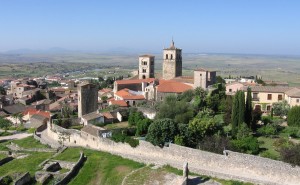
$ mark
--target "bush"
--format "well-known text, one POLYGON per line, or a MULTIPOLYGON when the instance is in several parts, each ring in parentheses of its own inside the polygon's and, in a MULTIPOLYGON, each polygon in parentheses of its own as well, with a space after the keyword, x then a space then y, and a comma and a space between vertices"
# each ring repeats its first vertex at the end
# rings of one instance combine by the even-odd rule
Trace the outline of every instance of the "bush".
POLYGON ((139 145, 139 140, 134 139, 128 136, 124 133, 118 132, 114 132, 112 135, 111 139, 116 142, 128 143, 131 147, 135 147, 139 145))
POLYGON ((0 132, 0 136, 8 136, 13 134, 9 132, 0 132))
POLYGON ((258 138, 251 137, 253 136, 249 136, 236 140, 232 140, 230 143, 230 147, 235 151, 244 153, 253 154, 258 154, 259 152, 259 143, 257 139, 258 138))
POLYGON ((296 166, 296 165, 300 166, 300 144, 295 145, 290 147, 285 147, 280 150, 280 154, 283 161, 291 164, 294 166, 296 166))
POLYGON ((288 125, 291 126, 300 127, 300 106, 295 106, 293 107, 292 107, 288 113, 288 125))
POLYGON ((271 136, 277 134, 277 130, 275 126, 273 125, 267 125, 265 126, 264 126, 258 129, 257 131, 260 135, 267 136, 271 136))
POLYGON ((28 130, 23 126, 20 126, 15 129, 20 132, 28 130))
POLYGON ((9 176, 5 176, 5 178, 4 176, 0 182, 1 185, 7 185, 11 184, 12 181, 13 183, 13 179, 9 176))
POLYGON ((282 131, 285 133, 286 133, 291 137, 296 138, 300 138, 300 128, 296 127, 287 127, 282 131))
POLYGON ((278 138, 280 139, 276 139, 273 144, 273 145, 276 149, 274 150, 279 151, 284 148, 288 148, 294 145, 293 144, 293 143, 287 139, 283 138, 278 138))

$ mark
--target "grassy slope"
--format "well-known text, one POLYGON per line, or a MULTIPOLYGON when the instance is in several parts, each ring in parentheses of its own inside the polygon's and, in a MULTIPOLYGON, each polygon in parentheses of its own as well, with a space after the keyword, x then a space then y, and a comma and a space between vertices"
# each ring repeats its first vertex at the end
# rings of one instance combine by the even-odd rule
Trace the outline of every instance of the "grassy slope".
POLYGON ((54 154, 52 153, 38 152, 30 152, 28 157, 21 159, 14 159, 14 160, 3 165, 0 169, 0 176, 3 176, 9 174, 21 172, 22 173, 29 171, 32 176, 33 176, 35 172, 39 170, 39 169, 38 165, 45 160, 49 158, 54 154))
POLYGON ((20 146, 20 147, 27 148, 48 148, 47 145, 44 145, 40 143, 40 142, 33 138, 33 136, 32 136, 19 140, 14 140, 13 143, 14 143, 20 146))
POLYGON ((60 155, 55 158, 61 160, 75 161, 78 159, 80 151, 83 150, 85 155, 87 156, 87 160, 82 168, 77 175, 70 183, 71 184, 81 185, 82 184, 99 184, 103 185, 120 184, 125 176, 132 171, 141 167, 144 166, 143 164, 136 162, 117 156, 102 152, 95 151, 87 149, 77 148, 69 148, 60 155))

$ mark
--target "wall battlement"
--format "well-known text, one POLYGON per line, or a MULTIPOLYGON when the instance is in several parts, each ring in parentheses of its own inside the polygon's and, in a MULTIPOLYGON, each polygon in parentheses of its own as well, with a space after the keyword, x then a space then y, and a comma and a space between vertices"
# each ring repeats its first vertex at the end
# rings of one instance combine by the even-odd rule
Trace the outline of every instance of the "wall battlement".
MULTIPOLYGON (((227 179, 233 179, 261 184, 282 184, 295 185, 300 183, 300 167, 293 167, 289 164, 282 162, 256 156, 229 151, 227 156, 208 152, 172 144, 167 147, 162 148, 155 146, 148 142, 144 141, 140 141, 140 143, 135 149, 125 143, 115 143, 114 141, 104 138, 99 138, 76 131, 68 135, 67 134, 63 144, 67 146, 80 146, 107 152, 137 161, 149 164, 159 164, 161 165, 168 164, 174 167, 181 169, 183 163, 188 162, 190 171, 195 173, 227 179)), ((44 134, 51 138, 57 142, 61 139, 62 135, 59 131, 65 131, 62 128, 56 125, 52 125, 52 129, 49 125, 44 134)))

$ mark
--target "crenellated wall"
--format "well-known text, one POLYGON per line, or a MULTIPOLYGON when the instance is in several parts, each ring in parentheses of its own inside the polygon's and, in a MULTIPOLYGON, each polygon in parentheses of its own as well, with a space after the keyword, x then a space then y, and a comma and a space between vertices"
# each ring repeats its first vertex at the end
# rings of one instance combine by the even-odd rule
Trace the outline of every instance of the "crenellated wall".
POLYGON ((174 167, 181 169, 183 163, 188 162, 190 171, 201 174, 211 176, 215 176, 219 178, 239 180, 262 184, 276 184, 281 185, 286 184, 295 185, 300 183, 300 167, 293 167, 286 163, 256 156, 244 154, 228 151, 228 156, 221 155, 181 146, 171 144, 167 147, 162 148, 155 146, 148 142, 144 141, 140 141, 140 144, 135 148, 130 147, 127 143, 115 143, 115 142, 105 138, 99 138, 89 135, 83 135, 80 131, 74 130, 67 130, 53 124, 51 129, 48 125, 47 132, 47 136, 52 139, 59 140, 61 133, 67 133, 64 145, 69 146, 81 146, 103 151, 104 151, 137 161, 150 164, 168 164, 174 167))

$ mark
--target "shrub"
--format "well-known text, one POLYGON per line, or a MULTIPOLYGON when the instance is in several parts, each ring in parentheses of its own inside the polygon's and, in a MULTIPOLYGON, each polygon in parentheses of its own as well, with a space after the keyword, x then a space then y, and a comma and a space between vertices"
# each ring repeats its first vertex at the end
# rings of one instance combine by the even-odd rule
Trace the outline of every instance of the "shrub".
POLYGON ((244 153, 253 154, 258 154, 259 150, 259 143, 257 139, 258 138, 251 137, 253 136, 249 136, 236 140, 232 140, 230 143, 230 147, 235 151, 244 153))
POLYGON ((277 130, 275 126, 273 125, 268 125, 264 126, 258 129, 257 131, 260 135, 267 136, 271 136, 276 134, 277 132, 277 130))
POLYGON ((116 142, 120 142, 124 143, 124 142, 128 143, 131 147, 135 147, 139 145, 139 140, 134 139, 128 136, 124 133, 118 132, 114 132, 112 135, 111 139, 116 142))
POLYGON ((230 149, 230 143, 229 139, 225 137, 211 136, 210 137, 206 137, 199 143, 199 147, 202 151, 203 150, 215 153, 223 154, 223 150, 226 149, 230 149))
POLYGON ((273 145, 276 149, 274 150, 279 151, 282 150, 280 149, 287 148, 293 146, 293 143, 287 139, 283 138, 278 138, 280 139, 276 139, 273 144, 273 145))
POLYGON ((291 137, 296 138, 300 138, 300 128, 296 127, 287 127, 282 131, 285 133, 286 133, 291 137))
POLYGON ((13 180, 10 176, 6 176, 2 178, 0 182, 1 185, 7 185, 12 184, 10 183, 14 181, 13 180))
POLYGON ((280 154, 283 161, 291 164, 294 166, 296 166, 296 165, 300 166, 300 144, 295 145, 290 147, 285 147, 280 150, 280 154))
POLYGON ((293 126, 300 127, 300 106, 296 106, 292 107, 288 113, 288 124, 289 126, 293 126))

